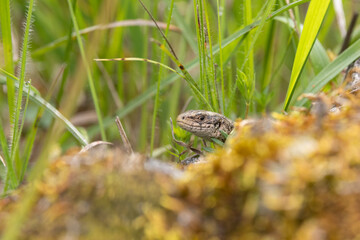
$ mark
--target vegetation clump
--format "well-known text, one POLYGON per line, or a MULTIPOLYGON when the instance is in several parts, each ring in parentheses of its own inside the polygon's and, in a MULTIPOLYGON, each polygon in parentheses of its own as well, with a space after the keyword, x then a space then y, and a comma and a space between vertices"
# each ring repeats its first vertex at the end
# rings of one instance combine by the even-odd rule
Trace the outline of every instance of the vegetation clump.
MULTIPOLYGON (((343 93, 328 97, 324 95, 316 96, 317 102, 311 111, 293 111, 287 115, 274 114, 268 118, 245 122, 239 120, 236 124, 236 133, 230 137, 224 147, 206 156, 206 162, 189 166, 182 174, 174 178, 157 166, 151 170, 143 166, 152 161, 139 155, 128 155, 118 150, 104 151, 100 150, 83 155, 75 154, 67 155, 53 162, 41 181, 35 182, 37 197, 23 226, 21 235, 23 239, 47 239, 54 236, 59 237, 70 236, 82 239, 97 239, 103 236, 107 239, 132 238, 159 239, 310 239, 357 239, 360 235, 360 193, 359 189, 360 163, 360 102, 358 96, 343 93), (331 110, 336 102, 343 102, 338 111, 319 112, 323 109, 331 110)), ((5 223, 22 198, 23 191, 19 190, 0 202, 1 222, 5 223)), ((180 172, 174 166, 169 172, 180 172)), ((6 225, 1 225, 0 230, 6 229, 6 225)))
POLYGON ((318 96, 315 105, 324 107, 315 107, 309 112, 294 111, 287 115, 273 114, 272 119, 263 119, 245 125, 238 121, 236 134, 225 147, 207 156, 208 163, 194 166, 187 170, 185 177, 179 181, 163 184, 168 193, 162 196, 162 208, 156 208, 147 215, 149 221, 146 227, 146 233, 155 239, 166 239, 171 236, 175 236, 179 239, 355 239, 360 237, 360 193, 359 189, 360 173, 360 114, 360 104, 359 97, 345 93, 341 96, 327 97, 323 95, 318 96), (335 101, 344 102, 339 111, 322 113, 321 109, 331 109, 335 101))

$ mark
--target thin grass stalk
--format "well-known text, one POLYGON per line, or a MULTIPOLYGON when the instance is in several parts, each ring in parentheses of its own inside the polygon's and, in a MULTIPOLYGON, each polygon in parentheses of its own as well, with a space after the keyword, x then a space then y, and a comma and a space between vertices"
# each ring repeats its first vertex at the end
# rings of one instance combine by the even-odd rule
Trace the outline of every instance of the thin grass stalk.
MULTIPOLYGON (((156 92, 154 105, 152 123, 151 133, 150 152, 150 156, 152 156, 153 150, 154 149, 155 133, 156 124, 157 114, 159 106, 160 89, 162 74, 162 70, 160 67, 159 71, 157 83, 157 92, 156 92)), ((174 0, 172 0, 170 4, 169 13, 168 12, 167 22, 167 26, 165 32, 165 38, 166 38, 168 34, 174 5, 174 0)), ((161 54, 161 64, 164 60, 165 58, 165 54, 163 51, 161 54)), ((163 40, 163 44, 165 44, 165 39, 163 40)))
MULTIPOLYGON (((221 112, 224 113, 225 111, 225 92, 224 73, 223 57, 222 42, 222 28, 221 15, 223 14, 225 14, 220 12, 220 5, 219 0, 217 0, 217 10, 218 30, 218 37, 219 53, 220 65, 220 69, 221 89, 221 102, 220 106, 221 108, 221 112)), ((225 11, 224 7, 223 9, 222 7, 222 11, 225 11)))
POLYGON ((206 57, 207 61, 207 69, 206 73, 207 77, 210 81, 209 82, 211 99, 213 104, 212 105, 215 110, 215 111, 219 111, 219 98, 217 88, 216 78, 214 62, 214 57, 212 49, 212 40, 210 28, 210 23, 208 15, 208 10, 207 6, 206 1, 204 1, 203 6, 204 6, 205 22, 207 33, 206 31, 207 36, 209 51, 206 51, 206 55, 210 54, 209 58, 208 56, 206 57))
POLYGON ((92 95, 93 101, 99 124, 101 135, 103 141, 106 141, 106 135, 101 114, 98 97, 97 96, 95 87, 94 82, 89 64, 87 60, 83 45, 79 31, 79 29, 74 11, 71 2, 71 0, 67 0, 68 5, 70 13, 74 27, 77 37, 77 40, 80 51, 81 57, 83 61, 83 63, 85 67, 89 82, 90 90, 92 95))
POLYGON ((202 11, 199 6, 199 0, 193 1, 194 5, 195 24, 196 28, 197 42, 197 47, 199 60, 199 64, 200 76, 199 81, 200 91, 204 93, 205 94, 205 98, 208 99, 207 92, 204 81, 205 81, 204 72, 204 65, 203 50, 202 52, 203 46, 203 34, 201 22, 201 17, 200 12, 202 11))
MULTIPOLYGON (((250 32, 245 40, 244 45, 245 49, 245 54, 244 63, 242 64, 241 71, 242 71, 246 74, 247 86, 254 86, 256 85, 251 83, 255 81, 254 74, 254 54, 252 46, 252 44, 254 41, 253 36, 255 35, 251 32, 250 32)), ((244 4, 244 24, 247 25, 251 24, 253 22, 252 15, 252 7, 251 0, 245 0, 244 4)), ((245 98, 246 102, 246 110, 245 117, 246 117, 252 102, 252 94, 248 94, 250 95, 245 98)))
POLYGON ((261 86, 260 90, 263 92, 265 89, 269 88, 270 83, 272 74, 273 66, 274 41, 275 39, 275 21, 272 21, 269 23, 270 25, 267 33, 265 42, 267 43, 267 47, 265 48, 264 61, 263 73, 261 79, 261 86))
MULTIPOLYGON (((148 107, 149 107, 147 102, 143 104, 141 111, 140 134, 139 132, 140 136, 138 143, 138 148, 139 146, 140 151, 144 151, 146 149, 148 140, 148 124, 149 114, 148 107)), ((148 83, 150 79, 150 76, 148 75, 148 71, 151 67, 146 64, 144 64, 142 68, 142 73, 141 75, 143 76, 142 87, 144 90, 148 88, 148 83)), ((144 41, 144 49, 143 53, 145 57, 149 59, 149 45, 148 47, 149 42, 148 41, 144 41)), ((144 36, 149 36, 150 31, 149 28, 145 28, 144 36)), ((146 14, 148 13, 144 13, 144 18, 145 20, 147 16, 146 14)))

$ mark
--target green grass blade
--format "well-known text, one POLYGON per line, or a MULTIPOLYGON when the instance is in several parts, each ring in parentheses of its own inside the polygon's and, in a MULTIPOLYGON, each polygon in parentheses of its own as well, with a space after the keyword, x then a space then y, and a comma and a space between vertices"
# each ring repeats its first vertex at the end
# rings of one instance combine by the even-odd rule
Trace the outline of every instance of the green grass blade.
MULTIPOLYGON (((221 105, 220 103, 221 108, 221 112, 224 113, 225 111, 225 90, 224 71, 223 57, 222 42, 222 24, 221 19, 223 18, 220 16, 225 14, 223 12, 221 13, 219 0, 217 0, 217 11, 218 31, 218 37, 219 55, 220 71, 221 91, 221 105)), ((221 10, 224 11, 225 11, 225 9, 221 10)))
POLYGON ((214 55, 212 49, 212 42, 211 25, 209 20, 209 16, 208 9, 206 1, 205 0, 203 5, 204 7, 205 21, 207 32, 204 34, 207 34, 208 45, 208 49, 204 49, 206 50, 206 61, 206 78, 209 80, 208 83, 210 90, 209 92, 211 97, 213 109, 216 111, 219 111, 220 100, 218 94, 216 81, 215 76, 216 78, 214 62, 215 63, 214 55))
POLYGON ((330 2, 330 0, 311 0, 305 19, 303 31, 302 31, 298 46, 296 53, 289 85, 284 105, 284 110, 286 111, 290 103, 293 94, 295 90, 296 85, 310 52, 314 44, 327 10, 330 2))
POLYGON ((18 124, 19 126, 19 122, 22 106, 21 108, 22 102, 23 90, 25 81, 26 67, 26 62, 28 50, 28 47, 30 39, 30 30, 32 18, 33 8, 34 4, 34 0, 30 0, 29 2, 27 14, 26 18, 25 29, 23 39, 21 55, 21 64, 19 82, 19 88, 17 96, 16 105, 14 116, 15 116, 14 123, 14 127, 12 135, 11 154, 11 159, 14 159, 15 155, 15 149, 12 147, 17 144, 16 143, 16 137, 18 133, 19 129, 18 124))
MULTIPOLYGON (((25 118, 29 100, 29 94, 31 87, 31 82, 27 83, 29 85, 27 88, 27 94, 25 104, 22 121, 21 122, 17 136, 15 136, 15 146, 13 146, 15 152, 19 151, 18 150, 19 145, 20 141, 21 133, 25 122, 25 118)), ((24 169, 24 166, 27 165, 26 161, 21 161, 22 159, 17 158, 19 157, 12 156, 11 162, 15 162, 16 176, 19 176, 15 185, 16 187, 20 184, 22 180, 21 173, 24 169)), ((4 192, 6 192, 8 188, 9 187, 7 182, 5 183, 4 192)))
MULTIPOLYGON (((30 95, 30 99, 40 106, 45 108, 53 117, 58 119, 63 122, 68 130, 79 142, 82 146, 84 146, 88 144, 88 142, 86 138, 82 135, 72 123, 68 120, 55 108, 41 97, 39 92, 34 88, 31 87, 31 89, 29 93, 30 95)), ((9 79, 13 81, 16 88, 19 88, 19 80, 13 75, 0 68, 0 73, 9 79)), ((6 84, 6 82, 5 78, 0 78, 0 84, 6 84)), ((23 89, 23 90, 26 95, 27 92, 27 88, 23 89)))
POLYGON ((76 33, 77 39, 78 44, 83 62, 84 66, 85 66, 89 82, 90 89, 92 96, 98 120, 101 134, 103 142, 104 141, 106 141, 106 135, 101 114, 98 97, 97 96, 95 87, 94 82, 89 64, 87 60, 79 30, 79 29, 74 11, 71 2, 71 0, 67 0, 70 13, 74 27, 76 33))
MULTIPOLYGON (((310 82, 307 87, 304 91, 304 93, 314 93, 318 92, 337 75, 350 64, 358 58, 360 57, 360 40, 358 40, 354 43, 337 57, 334 61, 330 63, 314 78, 310 82)), ((305 99, 303 99, 296 104, 300 106, 304 105, 308 101, 305 99)))
MULTIPOLYGON (((18 185, 19 180, 18 176, 19 166, 19 156, 18 147, 22 130, 22 124, 19 125, 20 117, 22 110, 22 100, 25 81, 26 69, 26 65, 29 45, 30 39, 30 31, 33 13, 34 0, 30 0, 28 6, 22 45, 21 51, 20 64, 20 76, 18 81, 19 85, 15 106, 13 114, 14 118, 14 126, 12 130, 11 136, 10 155, 10 161, 9 166, 12 165, 12 171, 8 171, 9 176, 7 176, 5 181, 4 192, 6 192, 10 188, 12 189, 18 185)), ((23 121, 24 119, 27 105, 26 104, 23 116, 23 121)), ((11 79, 7 76, 7 83, 11 79)), ((13 87, 13 84, 10 85, 13 87)))
MULTIPOLYGON (((10 4, 10 0, 0 0, 0 22, 2 37, 3 46, 3 50, 5 65, 4 69, 13 75, 14 72, 14 68, 12 48, 11 24, 10 4)), ((15 95, 15 88, 12 81, 8 79, 7 84, 8 103, 9 111, 9 117, 11 124, 11 128, 14 120, 15 106, 15 101, 14 103, 15 95)))
MULTIPOLYGON (((155 136, 155 130, 156 126, 157 114, 159 109, 160 101, 160 89, 162 74, 162 69, 159 69, 159 72, 157 82, 157 88, 154 103, 151 132, 150 149, 150 156, 152 156, 153 148, 154 148, 155 136)), ((174 6, 174 0, 172 0, 170 4, 169 11, 167 18, 167 26, 166 28, 164 37, 163 44, 164 45, 166 41, 165 41, 168 34, 170 24, 174 6)), ((160 63, 164 62, 165 56, 165 52, 162 52, 161 57, 160 63)))

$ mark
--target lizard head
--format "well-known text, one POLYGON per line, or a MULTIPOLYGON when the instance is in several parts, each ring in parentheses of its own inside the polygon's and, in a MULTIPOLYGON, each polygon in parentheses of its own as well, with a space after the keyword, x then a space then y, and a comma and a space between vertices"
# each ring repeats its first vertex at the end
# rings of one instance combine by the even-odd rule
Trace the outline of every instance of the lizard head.
POLYGON ((200 137, 206 140, 211 140, 211 138, 215 138, 221 141, 225 142, 225 137, 220 132, 223 131, 229 135, 233 128, 233 122, 224 116, 220 114, 208 111, 200 110, 190 110, 179 115, 176 120, 178 125, 183 129, 194 134, 195 135, 200 137))

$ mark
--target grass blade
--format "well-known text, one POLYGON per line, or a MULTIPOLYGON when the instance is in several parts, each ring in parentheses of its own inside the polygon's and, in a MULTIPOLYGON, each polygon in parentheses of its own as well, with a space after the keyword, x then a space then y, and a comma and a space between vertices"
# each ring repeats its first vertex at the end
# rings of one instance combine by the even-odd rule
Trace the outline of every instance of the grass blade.
POLYGON ((302 31, 298 46, 296 53, 289 85, 284 105, 284 110, 286 111, 289 105, 296 86, 301 73, 315 41, 321 25, 325 16, 327 10, 330 2, 330 0, 311 0, 305 19, 303 31, 302 31))
MULTIPOLYGON (((10 0, 0 0, 0 22, 2 37, 5 66, 4 69, 13 75, 14 72, 14 68, 12 48, 11 26, 10 7, 10 0)), ((9 79, 7 82, 8 108, 9 106, 9 118, 12 126, 14 120, 15 106, 15 101, 14 103, 15 95, 15 88, 13 82, 9 79)))
MULTIPOLYGON (((19 86, 16 100, 14 116, 14 125, 11 137, 12 139, 10 147, 10 154, 11 164, 15 164, 14 168, 16 167, 15 161, 18 156, 17 147, 19 143, 21 134, 22 128, 19 124, 22 107, 22 100, 25 81, 26 69, 26 65, 28 50, 30 39, 30 30, 31 26, 33 9, 34 5, 34 0, 30 0, 29 2, 24 32, 22 46, 21 55, 20 62, 21 60, 20 69, 19 86)), ((15 172, 20 169, 15 169, 11 172, 8 172, 8 174, 15 175, 11 178, 16 178, 16 182, 6 182, 5 184, 4 191, 8 191, 7 190, 9 186, 13 186, 18 184, 18 177, 15 172)), ((9 81, 9 76, 7 76, 7 77, 9 81)), ((23 114, 23 119, 25 116, 23 114)), ((9 180, 9 178, 6 179, 9 180)))
POLYGON ((71 2, 71 0, 67 0, 69 8, 70 13, 74 27, 76 33, 77 39, 78 44, 83 62, 84 66, 85 66, 89 82, 90 90, 92 95, 93 101, 98 119, 101 135, 103 141, 106 141, 106 135, 101 114, 98 97, 97 96, 93 78, 92 75, 89 64, 86 57, 85 53, 84 48, 80 34, 79 29, 74 11, 71 2))
MULTIPOLYGON (((53 117, 58 119, 63 122, 68 130, 79 142, 82 146, 84 146, 88 144, 88 142, 86 138, 82 135, 72 123, 67 119, 54 107, 40 96, 40 93, 34 88, 32 86, 29 92, 30 96, 30 99, 40 106, 45 108, 53 117)), ((0 68, 0 73, 9 79, 13 81, 16 88, 19 88, 19 80, 13 75, 0 68)), ((6 84, 6 82, 5 78, 0 78, 0 84, 6 84)), ((23 90, 26 95, 27 92, 27 88, 23 89, 23 90)))

